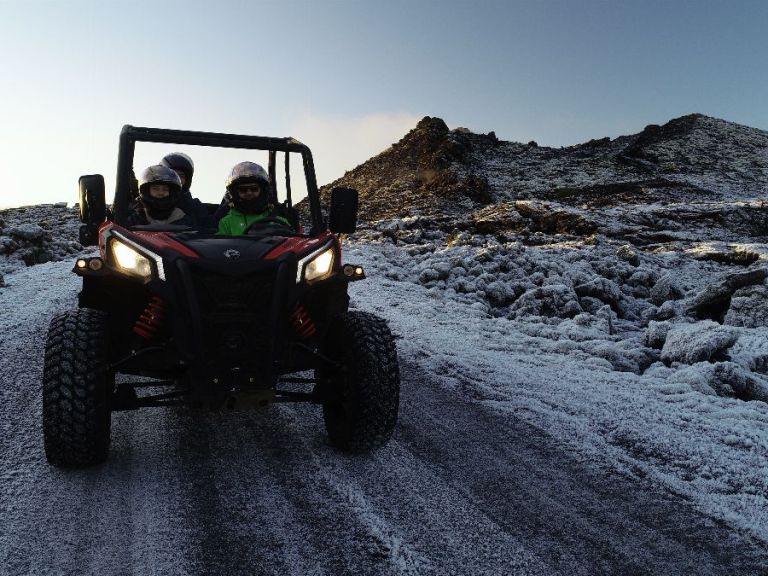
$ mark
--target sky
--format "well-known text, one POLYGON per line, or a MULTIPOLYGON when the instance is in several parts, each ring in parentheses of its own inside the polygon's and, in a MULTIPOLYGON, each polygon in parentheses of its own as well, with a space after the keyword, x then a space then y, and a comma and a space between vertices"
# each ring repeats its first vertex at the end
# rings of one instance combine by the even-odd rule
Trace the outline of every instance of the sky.
MULTIPOLYGON (((178 1, 0 0, 0 207, 77 200, 77 178, 82 174, 103 173, 110 198, 114 187, 118 135, 124 125, 294 137, 312 147, 320 185, 330 182, 400 139, 425 115, 442 117, 451 128, 465 127, 477 132, 495 131, 501 139, 564 147, 594 138, 635 133, 647 126, 695 111, 768 131, 768 3, 760 1, 500 0, 388 0, 178 1)), ((197 171, 192 191, 204 199, 220 198, 229 166, 216 164, 206 149, 191 149, 197 171)), ((165 150, 137 150, 137 170, 160 159, 165 150)))

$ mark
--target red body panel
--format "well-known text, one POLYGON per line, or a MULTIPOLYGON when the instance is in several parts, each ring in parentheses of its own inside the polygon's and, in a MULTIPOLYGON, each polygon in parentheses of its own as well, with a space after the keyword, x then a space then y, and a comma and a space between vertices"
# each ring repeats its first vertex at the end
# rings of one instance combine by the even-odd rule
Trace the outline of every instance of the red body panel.
POLYGON ((98 233, 98 238, 100 255, 102 259, 106 261, 106 248, 105 241, 106 231, 114 226, 113 222, 109 221, 106 221, 100 225, 98 233))
POLYGON ((335 236, 329 231, 327 231, 314 238, 304 238, 300 237, 288 238, 280 245, 271 250, 265 257, 266 260, 274 260, 287 253, 291 252, 298 254, 309 251, 313 248, 319 247, 335 236))
POLYGON ((176 240, 167 232, 137 231, 130 231, 117 225, 112 222, 107 221, 99 228, 99 247, 102 258, 106 258, 106 247, 104 243, 105 232, 112 228, 130 237, 132 235, 138 236, 150 246, 159 249, 170 249, 175 251, 182 255, 193 258, 200 258, 197 253, 182 243, 176 240))
POLYGON ((151 245, 159 249, 170 249, 184 256, 195 258, 199 258, 199 255, 194 251, 182 243, 176 240, 167 232, 132 231, 133 234, 140 237, 151 245))

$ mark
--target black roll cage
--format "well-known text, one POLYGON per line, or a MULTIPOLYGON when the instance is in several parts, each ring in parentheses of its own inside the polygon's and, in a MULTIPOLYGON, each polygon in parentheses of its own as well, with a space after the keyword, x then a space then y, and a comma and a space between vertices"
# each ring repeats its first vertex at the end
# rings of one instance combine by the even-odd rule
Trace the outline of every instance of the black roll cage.
POLYGON ((132 199, 131 186, 133 178, 133 162, 136 142, 146 142, 242 149, 269 151, 269 175, 274 187, 276 172, 276 152, 286 152, 286 193, 289 206, 291 201, 288 153, 293 152, 301 154, 304 168, 312 225, 311 234, 316 234, 327 228, 323 220, 312 154, 306 145, 291 137, 283 138, 240 135, 206 132, 138 127, 124 125, 120 135, 115 194, 113 209, 116 222, 124 222, 127 217, 129 205, 132 199))

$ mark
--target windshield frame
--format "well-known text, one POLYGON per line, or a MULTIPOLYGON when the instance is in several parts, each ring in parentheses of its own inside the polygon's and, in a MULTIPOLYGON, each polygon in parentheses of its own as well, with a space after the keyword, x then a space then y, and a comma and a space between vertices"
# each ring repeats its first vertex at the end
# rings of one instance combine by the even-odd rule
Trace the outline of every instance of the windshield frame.
MULTIPOLYGON (((288 159, 290 152, 298 153, 302 156, 312 227, 309 235, 315 235, 326 229, 326 224, 323 219, 312 154, 306 145, 291 137, 285 138, 239 135, 232 134, 139 127, 125 125, 121 131, 120 138, 115 193, 113 205, 114 219, 118 225, 126 221, 130 203, 133 198, 131 188, 135 178, 133 164, 136 142, 147 142, 240 149, 269 151, 269 174, 274 187, 276 176, 276 152, 285 152, 288 159)), ((288 200, 290 204, 290 179, 287 182, 288 200)))

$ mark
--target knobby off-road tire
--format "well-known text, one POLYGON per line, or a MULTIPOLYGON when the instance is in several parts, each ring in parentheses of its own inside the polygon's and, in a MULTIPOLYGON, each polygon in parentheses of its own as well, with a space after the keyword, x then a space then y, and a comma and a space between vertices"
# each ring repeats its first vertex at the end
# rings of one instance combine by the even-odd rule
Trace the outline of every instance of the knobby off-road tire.
POLYGON ((342 365, 342 369, 320 373, 326 377, 324 395, 323 412, 326 429, 332 444, 342 450, 355 453, 370 452, 385 445, 391 436, 397 421, 399 402, 400 381, 398 360, 394 339, 385 321, 370 313, 353 311, 342 314, 336 318, 330 329, 325 348, 325 354, 342 365))
POLYGON ((107 315, 103 312, 84 308, 56 315, 50 323, 45 353, 45 362, 43 374, 43 427, 45 451, 48 462, 56 466, 73 468, 90 466, 105 461, 110 445, 112 377, 108 372, 107 346, 108 342, 107 315))

